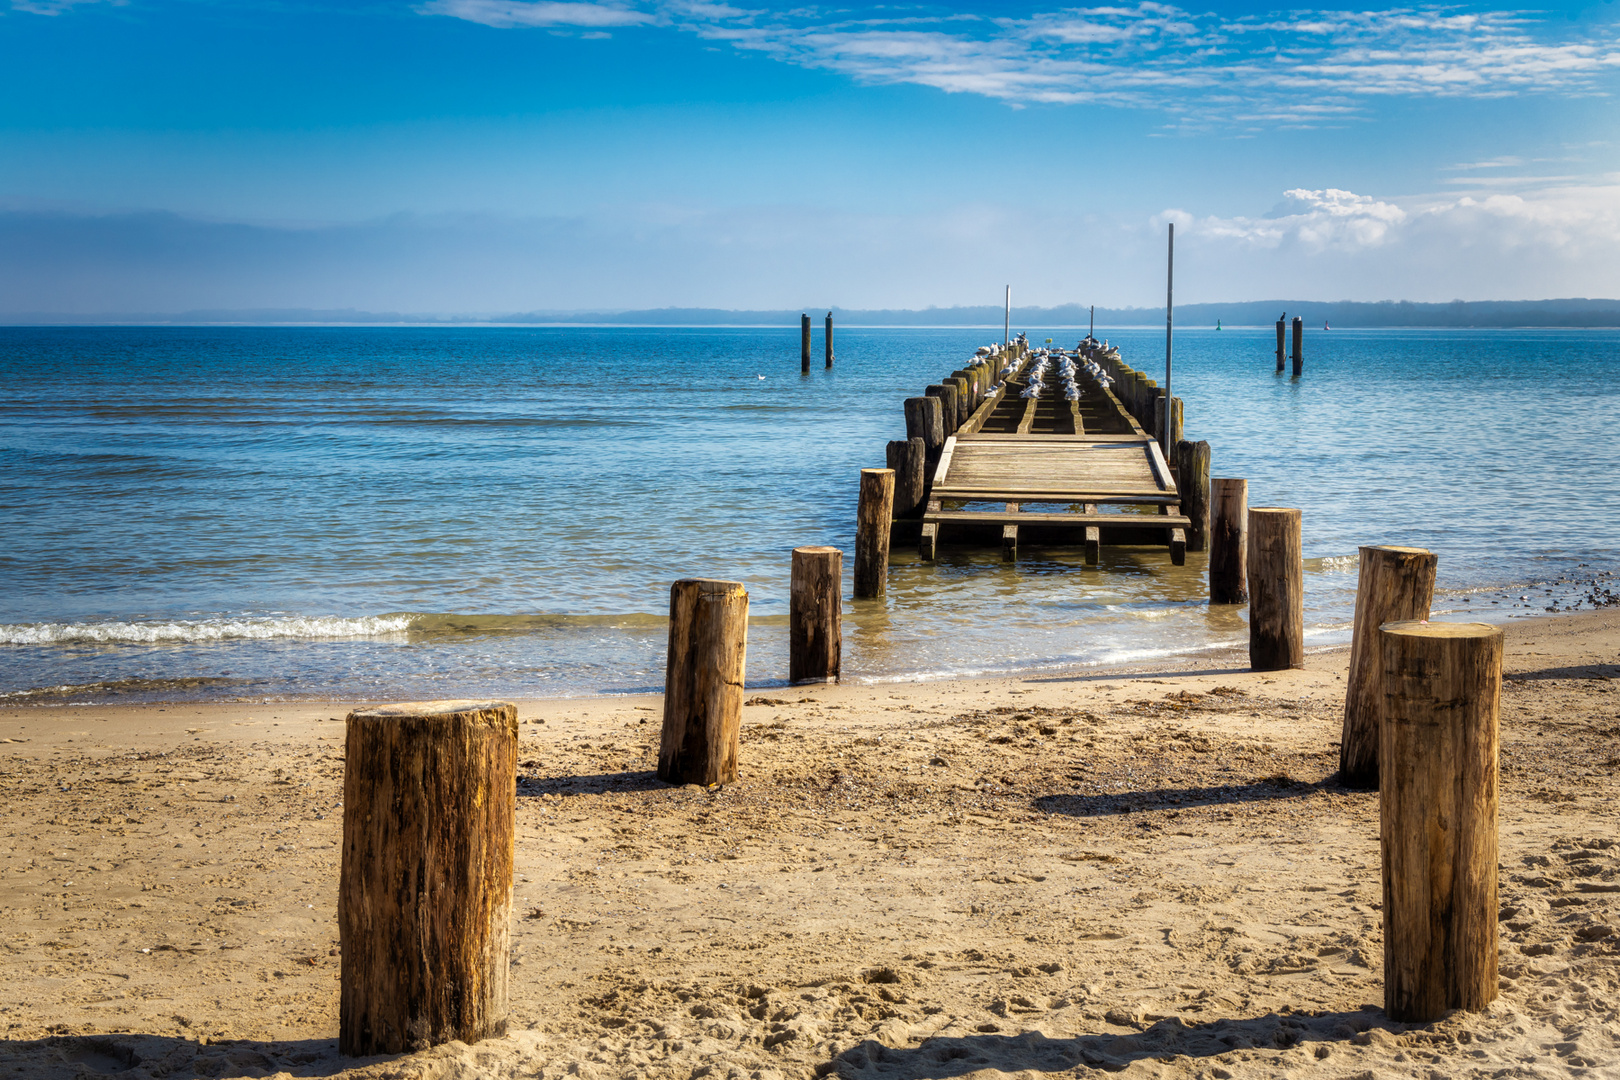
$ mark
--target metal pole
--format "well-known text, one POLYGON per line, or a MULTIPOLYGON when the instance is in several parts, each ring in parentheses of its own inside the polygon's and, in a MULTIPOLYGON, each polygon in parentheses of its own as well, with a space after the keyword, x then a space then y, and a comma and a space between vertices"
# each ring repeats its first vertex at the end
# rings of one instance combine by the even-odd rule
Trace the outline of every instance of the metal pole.
POLYGON ((1095 310, 1094 305, 1091 305, 1090 310, 1090 327, 1088 331, 1088 338, 1094 338, 1095 320, 1095 310))
POLYGON ((1173 274, 1174 226, 1172 221, 1169 225, 1167 264, 1167 310, 1166 333, 1166 361, 1163 430, 1164 453, 1167 463, 1172 459, 1173 402, 1171 381, 1172 367, 1173 314, 1173 274))
POLYGON ((1004 331, 1004 348, 1010 344, 1010 284, 1006 286, 1006 301, 1004 331))

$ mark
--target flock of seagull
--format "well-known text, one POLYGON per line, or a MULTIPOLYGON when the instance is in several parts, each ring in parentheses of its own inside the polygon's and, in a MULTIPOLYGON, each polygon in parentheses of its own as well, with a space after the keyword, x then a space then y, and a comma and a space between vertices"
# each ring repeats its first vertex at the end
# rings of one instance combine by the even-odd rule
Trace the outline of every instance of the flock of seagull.
MULTIPOLYGON (((1057 389, 1067 401, 1079 401, 1083 394, 1076 380, 1081 370, 1104 389, 1114 381, 1097 362, 1097 357, 1118 356, 1118 349, 1088 336, 1072 353, 1061 349, 1041 348, 1030 350, 1032 362, 1026 373, 1027 384, 1020 396, 1025 399, 1037 399, 1047 392, 1046 375, 1053 370, 1055 361, 1057 389)), ((1007 361, 999 371, 1000 379, 989 391, 993 394, 1003 389, 1014 370, 1013 364, 1007 361)), ((976 351, 976 355, 982 357, 991 355, 995 347, 983 346, 976 351)))

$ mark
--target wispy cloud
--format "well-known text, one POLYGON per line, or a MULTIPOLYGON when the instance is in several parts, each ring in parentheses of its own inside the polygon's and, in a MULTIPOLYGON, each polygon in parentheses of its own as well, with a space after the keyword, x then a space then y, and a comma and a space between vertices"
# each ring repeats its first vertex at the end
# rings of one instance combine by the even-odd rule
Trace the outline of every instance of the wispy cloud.
POLYGON ((611 3, 578 2, 574 0, 431 0, 416 9, 424 14, 445 15, 498 28, 531 27, 574 27, 595 28, 632 26, 656 21, 656 16, 629 6, 611 3))
POLYGON ((501 26, 658 24, 675 27, 742 50, 762 52, 798 66, 834 71, 868 83, 908 83, 991 97, 1014 105, 1091 103, 1164 109, 1185 118, 1316 125, 1364 113, 1371 99, 1394 96, 1495 97, 1528 92, 1576 94, 1599 92, 1620 69, 1620 35, 1614 27, 1595 33, 1524 11, 1465 13, 1441 6, 1380 11, 1298 12, 1229 19, 1150 0, 1133 4, 1068 8, 1017 18, 956 12, 932 17, 913 8, 759 10, 697 0, 644 0, 641 6, 496 0, 435 0, 421 10, 501 26))
POLYGON ((94 4, 105 3, 111 6, 125 6, 129 0, 10 0, 10 10, 38 15, 55 16, 66 13, 78 7, 94 4))

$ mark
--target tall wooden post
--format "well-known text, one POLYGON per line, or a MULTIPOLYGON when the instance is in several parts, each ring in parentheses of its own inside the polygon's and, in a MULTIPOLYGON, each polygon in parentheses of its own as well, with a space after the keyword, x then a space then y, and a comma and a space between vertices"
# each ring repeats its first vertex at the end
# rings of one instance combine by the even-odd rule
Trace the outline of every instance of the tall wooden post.
POLYGON ((811 339, 811 328, 810 317, 804 312, 801 316, 801 369, 803 373, 808 373, 810 369, 811 339))
POLYGON ((1285 344, 1286 326, 1284 318, 1280 318, 1276 323, 1276 371, 1280 373, 1285 370, 1285 344))
POLYGON ((887 467, 895 472, 894 516, 897 520, 917 518, 922 515, 926 499, 926 446, 922 438, 888 441, 886 449, 887 467))
POLYGON ((1450 1009, 1483 1010, 1498 994, 1498 763, 1503 630, 1484 624, 1398 622, 1385 624, 1379 632, 1384 701, 1379 752, 1384 940, 1385 1011, 1393 1021, 1422 1023, 1437 1020, 1450 1009))
POLYGON ((707 579, 681 579, 671 586, 670 616, 663 723, 657 775, 667 783, 711 785, 735 781, 738 767, 738 736, 743 695, 747 630, 748 594, 741 583, 707 579))
POLYGON ((1209 575, 1210 603, 1215 604, 1247 603, 1246 569, 1247 557, 1247 480, 1231 478, 1216 478, 1211 481, 1211 507, 1209 575))
POLYGON ((339 1049, 346 1056, 397 1054, 456 1040, 470 1043, 506 1032, 514 844, 518 709, 506 702, 430 701, 355 711, 347 716, 343 798, 344 813, 338 913, 341 952, 339 1049))
POLYGON ((1361 546, 1360 563, 1341 743, 1340 782, 1351 787, 1374 788, 1378 786, 1378 750, 1383 701, 1379 627, 1386 623, 1428 619, 1437 569, 1437 557, 1426 549, 1389 546, 1361 546))
POLYGON ((1303 667, 1303 575, 1301 529, 1301 510, 1288 508, 1251 508, 1248 517, 1248 584, 1250 592, 1250 654, 1252 670, 1265 671, 1303 667))
POLYGON ((956 387, 957 403, 956 424, 957 430, 966 423, 972 412, 970 381, 965 378, 953 376, 944 380, 944 385, 956 387))
POLYGON ((925 445, 926 456, 924 482, 926 487, 931 484, 932 474, 942 453, 945 437, 941 404, 938 398, 930 396, 905 399, 904 405, 908 438, 923 438, 925 445))
POLYGON ((886 469, 861 469, 853 592, 856 598, 881 597, 885 593, 895 484, 895 471, 886 469))
POLYGON ((1292 321, 1292 375, 1296 377, 1302 375, 1303 365, 1302 345, 1303 337, 1303 317, 1296 316, 1292 321))
POLYGON ((790 683, 837 681, 840 673, 841 655, 841 607, 842 551, 836 547, 816 546, 795 548, 792 555, 790 599, 790 683))
POLYGON ((834 325, 832 313, 829 309, 825 319, 824 343, 825 347, 825 367, 829 369, 834 366, 834 325))
POLYGON ((1187 550, 1202 551, 1206 549, 1210 527, 1211 450, 1208 441, 1189 442, 1182 440, 1175 443, 1178 487, 1182 497, 1182 512, 1192 521, 1187 536, 1187 550))

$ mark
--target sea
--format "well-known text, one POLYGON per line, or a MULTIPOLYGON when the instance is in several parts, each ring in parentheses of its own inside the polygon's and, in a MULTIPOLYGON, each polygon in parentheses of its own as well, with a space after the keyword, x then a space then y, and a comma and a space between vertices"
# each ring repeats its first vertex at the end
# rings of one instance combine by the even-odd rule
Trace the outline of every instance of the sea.
MULTIPOLYGON (((1001 328, 836 328, 836 365, 823 369, 818 319, 812 372, 800 374, 799 327, 0 327, 0 702, 52 704, 163 700, 393 700, 597 695, 661 690, 671 581, 703 576, 744 582, 750 595, 747 683, 779 687, 786 679, 790 550, 829 543, 846 551, 843 678, 876 683, 1173 661, 1246 644, 1245 609, 1208 604, 1205 555, 1174 568, 1162 547, 1107 547, 1093 570, 1077 548, 1024 545, 1011 565, 994 549, 945 546, 934 564, 897 544, 882 599, 849 599, 859 469, 884 464, 885 442, 904 437, 902 401, 960 366, 1001 328)), ((1303 376, 1275 372, 1273 328, 1177 327, 1173 345, 1173 392, 1185 400, 1186 436, 1211 443, 1214 475, 1248 478, 1251 504, 1302 508, 1308 648, 1348 640, 1360 545, 1413 544, 1439 553, 1436 617, 1502 621, 1613 603, 1620 562, 1620 330, 1306 330, 1303 376)), ((1163 327, 1098 327, 1130 364, 1163 381, 1167 340, 1163 327)), ((1076 345, 1084 327, 1018 327, 1036 344, 1076 345)))

